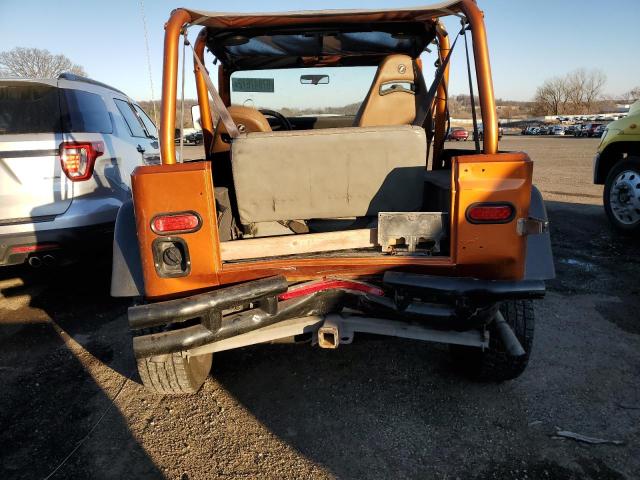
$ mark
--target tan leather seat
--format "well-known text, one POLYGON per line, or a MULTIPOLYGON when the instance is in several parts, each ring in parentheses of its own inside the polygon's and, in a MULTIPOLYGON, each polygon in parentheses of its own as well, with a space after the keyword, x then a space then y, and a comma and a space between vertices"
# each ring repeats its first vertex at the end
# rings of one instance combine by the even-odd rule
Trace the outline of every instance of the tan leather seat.
POLYGON ((370 89, 356 116, 354 123, 355 127, 397 125, 412 125, 416 117, 416 88, 423 91, 420 87, 424 84, 421 74, 418 70, 419 78, 416 78, 416 68, 413 60, 409 55, 395 54, 386 57, 380 64, 377 71, 370 89))
MULTIPOLYGON (((266 117, 260 111, 255 108, 235 105, 231 105, 228 110, 241 133, 258 132, 271 132, 272 130, 266 117)), ((227 132, 226 128, 222 122, 218 120, 218 125, 215 131, 214 144, 214 153, 229 151, 230 145, 222 140, 221 135, 227 132)))

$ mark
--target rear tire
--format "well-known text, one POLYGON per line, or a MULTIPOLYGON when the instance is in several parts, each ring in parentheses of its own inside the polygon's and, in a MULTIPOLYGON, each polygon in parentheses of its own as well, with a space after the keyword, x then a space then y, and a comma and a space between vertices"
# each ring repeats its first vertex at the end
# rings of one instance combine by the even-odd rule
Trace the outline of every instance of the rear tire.
POLYGON ((186 357, 178 352, 175 353, 137 359, 138 372, 145 387, 153 392, 161 394, 192 394, 197 392, 203 384, 210 372, 212 360, 212 354, 207 354, 194 357, 186 357))
POLYGON ((528 363, 530 354, 532 348, 535 322, 533 304, 531 300, 513 300, 505 302, 500 306, 500 310, 506 322, 514 332, 525 351, 525 355, 518 357, 513 357, 507 353, 498 335, 493 332, 490 325, 490 336, 489 347, 483 351, 479 348, 459 346, 452 346, 451 351, 457 366, 464 374, 478 381, 487 382, 501 382, 516 378, 524 372, 528 363))
POLYGON ((603 202, 606 214, 612 226, 620 233, 631 235, 640 235, 640 157, 627 157, 626 159, 617 163, 611 170, 607 176, 603 193, 603 202), (620 192, 622 187, 625 192, 620 192))
MULTIPOLYGON (((144 386, 149 390, 156 393, 174 395, 196 393, 204 383, 210 371, 212 362, 212 353, 193 357, 187 357, 180 352, 175 353, 136 358, 139 376, 144 386)), ((147 335, 164 331, 159 327, 140 329, 133 335, 147 335)))

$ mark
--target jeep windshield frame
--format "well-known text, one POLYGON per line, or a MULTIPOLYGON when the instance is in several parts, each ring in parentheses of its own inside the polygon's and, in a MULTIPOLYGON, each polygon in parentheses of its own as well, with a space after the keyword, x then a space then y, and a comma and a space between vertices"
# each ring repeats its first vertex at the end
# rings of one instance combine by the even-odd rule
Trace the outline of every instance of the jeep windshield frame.
MULTIPOLYGON (((256 69, 254 65, 251 69, 251 56, 241 55, 242 49, 230 50, 231 43, 245 42, 246 38, 289 32, 298 32, 311 29, 317 32, 342 34, 367 31, 384 32, 398 36, 403 29, 410 31, 408 43, 396 42, 395 50, 378 45, 377 49, 365 48, 363 40, 359 42, 361 48, 337 48, 329 52, 321 44, 310 50, 311 56, 297 56, 305 60, 304 66, 312 67, 345 64, 370 65, 382 56, 391 53, 411 53, 414 58, 419 57, 419 43, 426 45, 437 38, 440 62, 447 56, 450 41, 438 18, 452 15, 466 18, 471 33, 479 100, 483 125, 487 127, 483 135, 483 153, 492 155, 498 152, 498 126, 485 26, 482 12, 474 0, 452 0, 431 6, 380 10, 337 10, 261 13, 229 13, 207 12, 180 8, 173 11, 165 27, 160 143, 162 163, 166 165, 176 164, 174 136, 176 119, 178 60, 180 37, 186 28, 197 25, 204 26, 194 46, 195 51, 204 65, 204 50, 206 45, 221 62, 218 71, 218 84, 223 102, 230 104, 229 78, 232 71, 256 69), (227 38, 227 45, 214 41, 227 38), (423 31, 415 25, 423 24, 423 31)), ((213 129, 206 85, 202 72, 195 67, 195 77, 202 122, 205 150, 211 141, 213 129)), ((448 82, 448 66, 440 84, 434 107, 435 115, 435 135, 433 143, 436 147, 445 134, 446 114, 446 86, 448 82)), ((266 62, 264 68, 275 68, 274 62, 266 62)), ((292 55, 282 55, 286 60, 292 55)))

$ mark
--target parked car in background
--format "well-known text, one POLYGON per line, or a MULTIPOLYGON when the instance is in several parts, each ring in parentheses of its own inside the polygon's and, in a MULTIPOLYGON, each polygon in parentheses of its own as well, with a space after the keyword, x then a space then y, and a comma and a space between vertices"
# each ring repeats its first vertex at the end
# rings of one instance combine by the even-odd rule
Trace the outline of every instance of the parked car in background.
POLYGON ((627 117, 610 123, 605 129, 594 160, 594 183, 604 185, 603 200, 605 210, 610 222, 620 233, 640 235, 640 100, 631 106, 627 117))
POLYGON ((588 123, 582 131, 581 129, 581 135, 589 138, 595 136, 596 129, 602 125, 603 124, 597 123, 588 123))
MULTIPOLYGON (((478 132, 479 140, 482 141, 484 137, 484 132, 483 125, 479 123, 478 128, 478 132)), ((498 139, 500 140, 502 137, 504 133, 504 129, 502 127, 498 127, 498 139)), ((475 131, 473 134, 473 138, 475 141, 475 131)))
POLYGON ((448 140, 462 141, 460 140, 465 141, 468 139, 469 135, 468 131, 465 129, 461 127, 454 127, 449 130, 447 137, 448 140))
POLYGON ((549 133, 551 135, 565 135, 565 129, 563 126, 557 125, 552 127, 551 126, 549 133))
POLYGON ((130 196, 130 175, 138 165, 160 163, 156 127, 143 110, 125 94, 109 86, 90 79, 70 74, 64 74, 52 79, 0 79, 0 266, 27 262, 34 267, 74 259, 83 251, 94 251, 100 242, 107 245, 111 242, 114 223, 119 208, 130 196))
POLYGON ((548 135, 549 133, 549 127, 546 125, 542 125, 538 127, 538 135, 548 135))
POLYGON ((190 144, 197 145, 201 144, 203 141, 203 132, 200 130, 188 134, 185 138, 185 142, 190 144))
POLYGON ((575 135, 575 132, 581 127, 578 125, 571 125, 567 127, 566 126, 564 133, 564 135, 575 135))
POLYGON ((594 129, 592 137, 601 137, 604 132, 606 128, 605 125, 599 125, 594 129))

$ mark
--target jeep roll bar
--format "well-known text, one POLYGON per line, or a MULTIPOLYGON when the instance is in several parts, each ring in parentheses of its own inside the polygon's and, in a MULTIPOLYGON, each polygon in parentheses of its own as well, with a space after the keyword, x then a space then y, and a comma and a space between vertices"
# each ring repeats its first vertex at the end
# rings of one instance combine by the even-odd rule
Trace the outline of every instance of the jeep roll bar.
MULTIPOLYGON (((459 0, 435 7, 431 12, 442 13, 429 19, 431 21, 440 16, 461 13, 466 17, 471 27, 476 74, 484 132, 483 154, 496 154, 498 149, 498 127, 493 86, 483 14, 474 0, 459 0)), ((165 27, 162 97, 160 135, 160 145, 162 164, 168 165, 177 163, 174 140, 177 89, 178 56, 180 37, 183 29, 193 23, 200 24, 207 18, 198 13, 181 8, 173 11, 165 27)), ((213 132, 206 88, 201 72, 196 68, 195 72, 198 97, 203 125, 203 134, 206 151, 210 153, 213 132)), ((445 85, 439 87, 436 105, 436 140, 444 133, 445 104, 443 98, 445 85)), ((222 67, 219 71, 219 90, 224 101, 229 103, 227 78, 222 67)), ((196 53, 202 62, 203 58, 206 30, 199 34, 195 47, 196 53)), ((438 32, 441 59, 445 57, 448 49, 448 42, 442 32, 438 32)), ((347 15, 352 12, 333 11, 335 15, 347 15)), ((254 25, 260 22, 261 16, 256 16, 253 21, 254 25)), ((447 75, 444 75, 442 83, 446 83, 447 75)), ((312 16, 314 12, 304 12, 312 16)), ((271 17, 264 16, 267 22, 271 17)), ((241 17, 241 13, 234 16, 241 17)))

